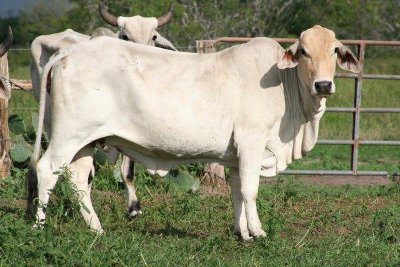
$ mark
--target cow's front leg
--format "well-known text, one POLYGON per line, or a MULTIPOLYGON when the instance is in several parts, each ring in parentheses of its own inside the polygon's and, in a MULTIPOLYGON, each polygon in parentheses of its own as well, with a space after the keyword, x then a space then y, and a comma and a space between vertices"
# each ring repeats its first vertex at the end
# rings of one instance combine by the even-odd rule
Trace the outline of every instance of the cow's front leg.
POLYGON ((235 216, 234 228, 235 234, 239 235, 243 240, 247 241, 252 239, 249 233, 248 229, 244 203, 241 191, 240 178, 238 169, 231 168, 231 188, 232 196, 234 204, 235 216))
MULTIPOLYGON (((261 144, 260 146, 245 146, 246 150, 240 151, 239 156, 239 173, 240 193, 243 200, 243 204, 246 218, 247 222, 247 226, 249 234, 254 237, 264 237, 267 235, 263 230, 257 213, 256 200, 258 192, 259 182, 260 176, 262 153, 264 148, 261 144)), ((242 236, 248 234, 245 232, 241 232, 242 236)))

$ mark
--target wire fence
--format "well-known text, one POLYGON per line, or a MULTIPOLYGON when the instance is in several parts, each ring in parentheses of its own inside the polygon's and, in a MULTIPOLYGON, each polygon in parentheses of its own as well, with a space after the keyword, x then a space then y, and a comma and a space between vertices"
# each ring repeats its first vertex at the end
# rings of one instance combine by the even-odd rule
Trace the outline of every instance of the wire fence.
MULTIPOLYGON (((197 52, 196 47, 197 46, 190 45, 188 46, 181 46, 179 47, 175 46, 176 49, 182 52, 197 52)), ((10 48, 9 51, 18 51, 16 52, 23 51, 30 51, 30 48, 10 48)))

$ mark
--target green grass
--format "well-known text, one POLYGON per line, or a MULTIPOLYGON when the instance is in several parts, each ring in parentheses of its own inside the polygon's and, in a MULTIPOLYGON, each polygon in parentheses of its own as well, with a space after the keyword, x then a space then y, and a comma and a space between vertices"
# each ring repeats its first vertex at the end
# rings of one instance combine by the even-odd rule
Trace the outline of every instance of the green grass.
POLYGON ((30 51, 28 50, 12 50, 8 52, 9 67, 10 77, 16 79, 30 79, 30 72, 29 68, 30 60, 30 51))
POLYGON ((355 266, 376 265, 395 266, 400 264, 400 190, 399 185, 357 188, 349 186, 333 187, 305 185, 291 178, 286 182, 261 187, 258 199, 258 210, 264 229, 268 234, 267 238, 248 243, 242 243, 233 235, 233 210, 230 196, 210 196, 197 193, 170 193, 160 180, 151 179, 143 173, 139 174, 138 189, 145 213, 138 219, 131 221, 126 218, 124 192, 121 186, 111 181, 113 191, 101 191, 111 182, 105 169, 95 179, 93 195, 94 203, 106 232, 98 237, 87 229, 78 211, 71 206, 70 210, 59 208, 65 199, 60 190, 49 207, 47 226, 42 230, 33 230, 30 222, 24 221, 23 183, 23 173, 15 174, 14 178, 0 182, 0 266, 19 265, 56 265, 69 266, 73 265, 120 266, 284 266, 355 266))

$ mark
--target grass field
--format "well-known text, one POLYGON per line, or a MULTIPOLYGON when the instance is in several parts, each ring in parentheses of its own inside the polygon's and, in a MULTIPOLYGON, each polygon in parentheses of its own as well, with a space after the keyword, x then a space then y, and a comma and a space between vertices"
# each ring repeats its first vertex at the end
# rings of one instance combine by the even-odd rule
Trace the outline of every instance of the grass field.
POLYGON ((229 195, 214 195, 195 193, 179 193, 168 189, 160 179, 154 179, 141 175, 138 183, 139 193, 145 213, 138 219, 131 221, 126 218, 124 192, 119 184, 103 175, 96 176, 93 195, 95 208, 98 212, 106 232, 100 237, 88 230, 74 204, 69 203, 59 184, 48 212, 48 222, 44 230, 35 230, 24 220, 23 179, 22 173, 12 179, 0 182, 0 266, 20 265, 37 266, 47 265, 66 266, 76 265, 107 266, 266 266, 398 266, 400 262, 400 185, 369 187, 353 187, 349 186, 333 187, 305 185, 291 178, 284 183, 261 186, 258 198, 258 210, 264 229, 268 234, 267 238, 248 243, 242 243, 233 235, 233 209, 229 195))

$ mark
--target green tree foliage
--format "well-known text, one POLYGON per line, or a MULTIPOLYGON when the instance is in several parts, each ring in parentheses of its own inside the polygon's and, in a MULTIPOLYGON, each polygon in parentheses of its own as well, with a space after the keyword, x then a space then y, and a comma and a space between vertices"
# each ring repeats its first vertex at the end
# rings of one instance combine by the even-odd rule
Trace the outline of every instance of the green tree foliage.
MULTIPOLYGON (((175 9, 173 23, 159 30, 177 46, 185 48, 194 44, 194 40, 214 38, 224 36, 267 36, 282 37, 297 36, 305 29, 317 24, 327 27, 335 31, 339 38, 356 39, 400 39, 400 0, 394 0, 381 1, 375 0, 339 0, 335 1, 325 0, 228 0, 175 0, 175 9)), ((27 47, 32 40, 38 35, 59 32, 69 28, 87 34, 100 26, 105 26, 115 31, 119 30, 107 24, 99 17, 97 7, 100 0, 38 0, 30 10, 23 11, 16 17, 4 18, 0 19, 0 35, 5 33, 7 25, 11 25, 14 29, 16 46, 27 47)), ((111 13, 117 16, 132 16, 137 15, 158 17, 163 14, 172 0, 108 0, 107 4, 111 13)))
POLYGON ((289 29, 291 33, 296 34, 300 33, 303 29, 310 27, 315 24, 320 24, 335 31, 338 37, 344 39, 391 39, 396 40, 400 39, 400 1, 396 0, 378 1, 380 0, 335 0, 337 1, 323 0, 316 1, 310 0, 296 1, 295 6, 296 14, 292 24, 289 29))

